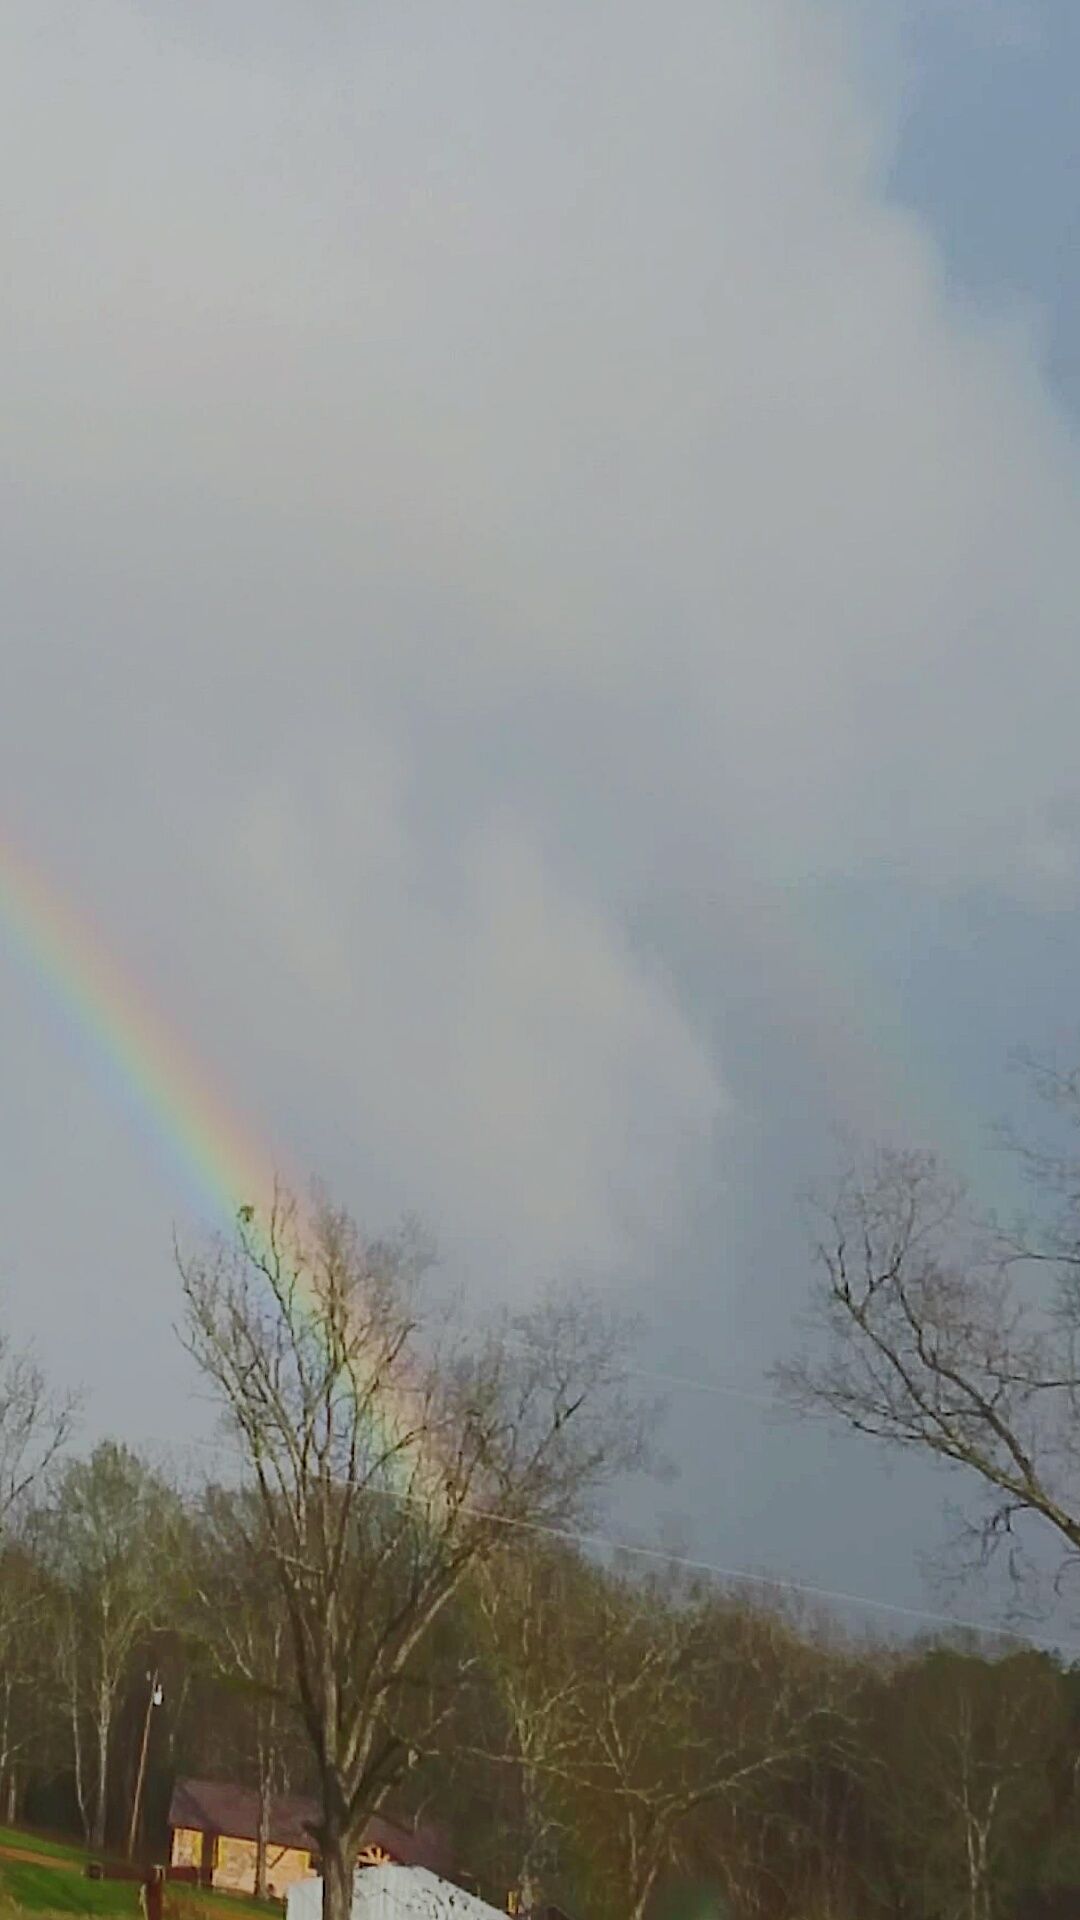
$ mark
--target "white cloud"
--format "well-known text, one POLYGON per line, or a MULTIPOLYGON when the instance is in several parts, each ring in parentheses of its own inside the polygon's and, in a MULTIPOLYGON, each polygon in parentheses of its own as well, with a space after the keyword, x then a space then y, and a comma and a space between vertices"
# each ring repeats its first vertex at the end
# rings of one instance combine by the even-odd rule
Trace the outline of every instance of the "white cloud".
POLYGON ((513 10, 489 0, 368 10, 220 4, 211 22, 132 0, 28 0, 8 11, 3 108, 10 297, 4 323, 6 447, 17 450, 9 685, 0 776, 44 846, 69 844, 107 921, 174 971, 179 1019, 199 1019, 240 1085, 257 1085, 306 1153, 361 1159, 465 1238, 521 1239, 548 1261, 618 1245, 629 1193, 657 1217, 677 1204, 682 1150, 723 1103, 710 1047, 625 943, 625 920, 680 857, 705 886, 723 885, 730 845, 764 886, 885 858, 934 883, 1075 884, 1069 859, 1039 850, 1053 806, 1075 789, 1076 450, 1042 390, 1026 333, 952 306, 926 232, 883 198, 886 135, 862 82, 850 11, 779 0, 664 6, 594 0, 513 10), (288 1111, 291 1072, 326 1112, 317 1125, 288 1111), (287 1071, 254 1064, 288 1036, 287 1071))
POLYGON ((686 1170, 686 1156, 715 1119, 720 1097, 712 1069, 685 1023, 603 915, 547 872, 531 836, 509 817, 490 821, 457 850, 450 887, 426 885, 411 854, 394 794, 367 785, 363 807, 344 782, 304 821, 281 789, 257 801, 244 828, 235 911, 259 930, 265 953, 288 960, 276 1026, 301 1033, 330 1070, 333 1111, 343 1119, 374 1207, 419 1205, 458 1259, 469 1252, 497 1282, 625 1258, 627 1228, 654 1225, 686 1170))

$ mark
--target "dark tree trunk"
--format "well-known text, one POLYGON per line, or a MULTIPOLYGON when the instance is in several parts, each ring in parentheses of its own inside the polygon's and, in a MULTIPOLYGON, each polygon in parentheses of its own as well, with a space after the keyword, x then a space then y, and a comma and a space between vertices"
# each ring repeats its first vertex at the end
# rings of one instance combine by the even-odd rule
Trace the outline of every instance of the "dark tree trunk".
POLYGON ((322 1920, 350 1920, 352 1907, 354 1871, 351 1846, 347 1846, 343 1835, 326 1832, 323 1853, 323 1895, 322 1920))
POLYGON ((98 1738, 98 1769, 96 1785, 95 1807, 91 1839, 92 1846, 96 1849, 103 1849, 105 1841, 108 1785, 108 1765, 110 1738, 111 1700, 103 1688, 99 1701, 97 1734, 98 1738))
POLYGON ((345 1800, 337 1772, 328 1768, 323 1776, 321 1845, 322 1853, 323 1895, 322 1920, 351 1920, 356 1847, 348 1821, 345 1800))
POLYGON ((259 1782, 259 1797, 256 1842, 254 1894, 258 1899, 268 1898, 267 1872, 271 1803, 271 1779, 269 1767, 263 1758, 260 1765, 259 1782))

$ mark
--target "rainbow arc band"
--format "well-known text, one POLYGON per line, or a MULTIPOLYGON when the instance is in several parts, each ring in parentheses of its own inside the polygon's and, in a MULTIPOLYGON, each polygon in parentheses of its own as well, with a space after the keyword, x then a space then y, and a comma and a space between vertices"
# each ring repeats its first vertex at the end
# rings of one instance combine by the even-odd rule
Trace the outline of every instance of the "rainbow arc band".
MULTIPOLYGON (((124 969, 92 926, 6 837, 0 833, 0 933, 5 927, 32 981, 83 1042, 89 1044, 114 1092, 151 1130, 209 1222, 228 1232, 240 1222, 265 1241, 261 1223, 270 1218, 280 1181, 273 1157, 237 1120, 191 1048, 184 1043, 133 976, 124 969)), ((402 1435, 408 1433, 408 1383, 379 1396, 376 1438, 385 1450, 395 1455, 402 1435)), ((410 1476, 415 1489, 418 1465, 425 1500, 437 1499, 447 1480, 434 1459, 418 1459, 418 1449, 404 1445, 400 1454, 400 1474, 410 1476)), ((297 1278, 313 1310, 316 1298, 315 1287, 298 1261, 297 1278)), ((296 1219, 296 1238, 301 1246, 309 1223, 301 1210, 296 1219)))

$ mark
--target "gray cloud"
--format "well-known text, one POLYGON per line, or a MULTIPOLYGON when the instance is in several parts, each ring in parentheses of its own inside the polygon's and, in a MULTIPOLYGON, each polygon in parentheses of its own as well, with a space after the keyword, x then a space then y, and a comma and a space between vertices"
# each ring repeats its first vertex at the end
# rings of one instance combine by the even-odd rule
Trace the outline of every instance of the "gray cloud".
MULTIPOLYGON (((167 4, 27 0, 6 20, 2 116, 10 297, 2 324, 7 602, 0 798, 19 836, 85 905, 270 1144, 380 1217, 408 1202, 494 1287, 571 1263, 615 1273, 640 1298, 677 1247, 691 1344, 706 1283, 736 1364, 757 1364, 783 1335, 799 1280, 790 1236, 763 1291, 731 1277, 781 1190, 820 1158, 827 1120, 895 1125, 895 1090, 798 928, 797 890, 884 864, 945 895, 976 881, 1038 907, 1076 902, 1077 457, 1040 383, 1034 327, 952 302, 927 232, 885 198, 889 129, 846 9, 775 0, 698 4, 364 9, 221 3, 207 17, 167 4), (707 1189, 712 1180, 741 1224, 721 1260, 707 1189)), ((141 1270, 119 1248, 94 1255, 98 1298, 168 1301, 166 1244, 147 1296, 147 1250, 170 1203, 167 1180, 141 1193, 137 1146, 87 1156, 38 1112, 11 1192, 22 1278, 46 1256, 61 1279, 104 1211, 133 1209, 141 1270), (39 1250, 31 1226, 58 1178, 66 1201, 39 1250)), ((26 985, 6 968, 0 980, 16 1071, 56 1083, 61 1060, 24 1020, 26 985)), ((110 1381, 86 1320, 77 1343, 110 1381)))

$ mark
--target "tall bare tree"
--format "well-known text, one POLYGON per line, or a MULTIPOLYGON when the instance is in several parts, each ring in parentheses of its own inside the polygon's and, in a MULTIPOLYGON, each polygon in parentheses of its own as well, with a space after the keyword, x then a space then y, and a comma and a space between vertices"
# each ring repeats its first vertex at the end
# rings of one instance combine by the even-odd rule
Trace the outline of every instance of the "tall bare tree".
POLYGON ((280 1195, 263 1220, 244 1209, 234 1239, 181 1263, 188 1347, 215 1389, 240 1447, 289 1621, 294 1669, 292 1699, 310 1740, 323 1801, 317 1843, 323 1859, 325 1920, 345 1920, 351 1904, 353 1861, 363 1827, 402 1778, 416 1742, 416 1683, 435 1622, 473 1567, 513 1548, 516 1529, 565 1526, 634 1454, 640 1440, 620 1385, 620 1358, 610 1321, 581 1302, 550 1302, 471 1339, 423 1303, 424 1249, 410 1232, 391 1242, 367 1242, 344 1213, 319 1200, 306 1210, 280 1195))
POLYGON ((847 1176, 823 1211, 824 1229, 817 1242, 818 1279, 813 1303, 820 1341, 776 1370, 779 1384, 796 1408, 828 1412, 856 1431, 900 1447, 929 1454, 969 1472, 980 1483, 985 1501, 975 1525, 983 1552, 1008 1541, 1016 1567, 1023 1563, 1017 1522, 1032 1515, 1057 1536, 1063 1570, 1080 1554, 1080 1203, 1080 1177, 1071 1159, 1040 1154, 1028 1156, 1044 1196, 1055 1190, 1065 1203, 1048 1222, 1007 1233, 969 1217, 962 1188, 948 1178, 932 1154, 887 1152, 872 1157, 867 1172, 847 1176), (1050 1276, 1050 1287, 1031 1286, 1030 1276, 1050 1276))
POLYGON ((241 1764, 254 1768, 258 1798, 254 1891, 257 1898, 268 1897, 268 1864, 273 1794, 284 1789, 290 1740, 295 1731, 289 1711, 291 1669, 288 1622, 279 1585, 267 1579, 271 1560, 261 1505, 251 1489, 208 1487, 197 1516, 190 1574, 196 1607, 195 1629, 236 1705, 241 1764))
POLYGON ((888 1741, 872 1774, 874 1796, 897 1858, 924 1911, 954 1915, 957 1920, 990 1920, 1010 1907, 1020 1889, 1031 1834, 1045 1817, 1050 1798, 1049 1759, 1063 1737, 1064 1701, 1053 1666, 1045 1656, 1029 1652, 994 1660, 937 1648, 896 1671, 889 1689, 888 1741))
POLYGON ((10 1518, 0 1545, 0 1810, 9 1823, 16 1818, 20 1767, 27 1748, 41 1733, 41 1706, 50 1693, 54 1674, 48 1637, 41 1629, 48 1616, 50 1593, 36 1556, 32 1513, 10 1518))
POLYGON ((643 1579, 550 1552, 513 1568, 513 1579, 485 1582, 480 1599, 495 1652, 495 1670, 513 1741, 507 1760, 517 1765, 522 1786, 524 1840, 523 1892, 561 1865, 560 1881, 567 1877, 567 1855, 585 1861, 593 1904, 606 1912, 642 1920, 662 1878, 692 1863, 700 1820, 746 1811, 755 1796, 802 1761, 832 1706, 826 1670, 775 1615, 759 1614, 677 1576, 643 1579))
POLYGON ((498 1698, 491 1719, 495 1733, 506 1735, 508 1751, 478 1748, 478 1758, 510 1765, 518 1785, 521 1846, 516 1871, 516 1887, 522 1911, 529 1912, 557 1870, 568 1830, 567 1782, 590 1763, 581 1751, 581 1698, 592 1683, 588 1659, 583 1660, 568 1623, 592 1586, 592 1577, 574 1553, 547 1540, 525 1541, 513 1558, 480 1568, 472 1589, 483 1630, 482 1672, 498 1698))
POLYGON ((41 1481, 72 1438, 79 1402, 76 1395, 58 1395, 52 1390, 31 1350, 17 1348, 6 1333, 0 1333, 0 1533, 41 1481))
POLYGON ((597 1804, 600 1863, 612 1910, 641 1920, 663 1876, 692 1866, 694 1824, 707 1812, 728 1817, 751 1806, 762 1791, 780 1781, 805 1755, 833 1704, 816 1671, 810 1688, 801 1685, 802 1650, 781 1619, 679 1580, 626 1580, 604 1582, 581 1656, 591 1680, 587 1692, 573 1701, 582 1756, 590 1756, 589 1783, 597 1804))
POLYGON ((55 1393, 30 1348, 18 1348, 6 1333, 0 1332, 0 1775, 9 1819, 16 1809, 18 1756, 26 1738, 26 1728, 19 1728, 18 1697, 40 1677, 34 1672, 37 1641, 32 1622, 42 1611, 42 1578, 31 1535, 33 1502, 73 1436, 78 1409, 78 1396, 55 1393))
POLYGON ((178 1513, 169 1489, 129 1448, 105 1440, 84 1460, 70 1460, 61 1476, 40 1532, 46 1559, 58 1587, 62 1621, 59 1654, 66 1678, 77 1792, 94 1848, 104 1846, 114 1728, 132 1655, 139 1642, 163 1617, 178 1513), (92 1755, 92 1803, 87 1790, 87 1745, 92 1755))

